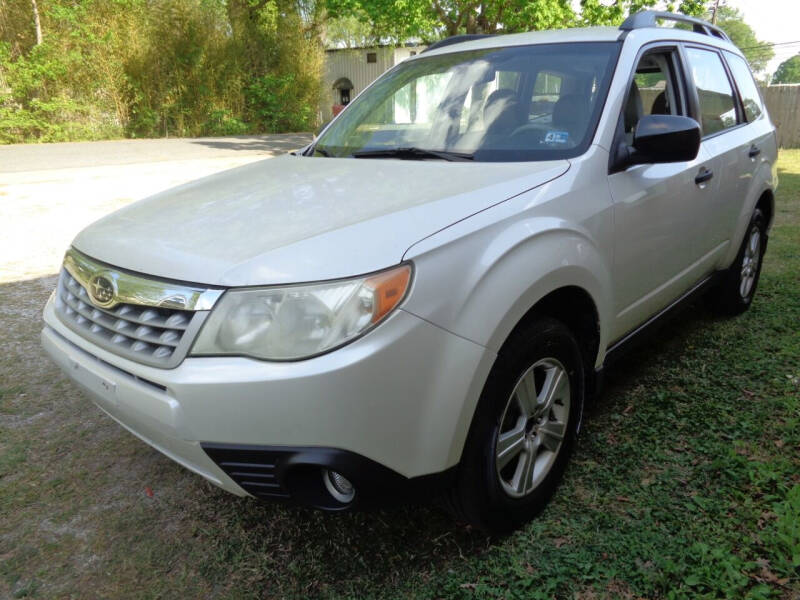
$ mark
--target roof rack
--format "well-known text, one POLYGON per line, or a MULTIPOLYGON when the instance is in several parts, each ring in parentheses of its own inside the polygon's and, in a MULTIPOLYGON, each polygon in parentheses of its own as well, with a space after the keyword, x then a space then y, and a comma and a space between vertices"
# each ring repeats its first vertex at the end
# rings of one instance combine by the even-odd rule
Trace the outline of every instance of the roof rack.
POLYGON ((433 43, 420 53, 423 53, 447 46, 464 42, 490 37, 494 34, 463 34, 449 37, 433 43))
POLYGON ((630 15, 620 26, 619 29, 626 31, 650 27, 658 27, 658 20, 667 20, 691 24, 694 32, 719 38, 730 42, 728 35, 720 28, 704 20, 681 14, 666 12, 647 10, 630 15))

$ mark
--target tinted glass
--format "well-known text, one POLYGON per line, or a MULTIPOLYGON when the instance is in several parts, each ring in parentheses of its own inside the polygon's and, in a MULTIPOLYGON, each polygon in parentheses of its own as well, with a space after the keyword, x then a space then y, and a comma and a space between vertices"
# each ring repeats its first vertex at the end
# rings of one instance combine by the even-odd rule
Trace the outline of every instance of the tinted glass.
POLYGON ((572 43, 525 46, 451 53, 420 58, 403 63, 386 74, 356 99, 319 139, 316 146, 320 152, 333 157, 348 157, 358 152, 407 148, 471 154, 476 161, 549 160, 579 155, 588 146, 599 116, 619 49, 618 42, 604 43, 572 43))
POLYGON ((672 83, 674 79, 672 73, 671 52, 651 52, 643 56, 638 63, 628 94, 624 111, 624 130, 628 145, 632 145, 635 128, 641 118, 646 115, 663 115, 678 114, 678 95, 672 83))
POLYGON ((759 117, 763 111, 763 107, 761 97, 751 72, 745 60, 739 56, 729 52, 725 52, 728 64, 730 68, 739 91, 747 120, 752 121, 759 117))
POLYGON ((672 84, 673 79, 670 74, 671 68, 668 55, 653 53, 642 58, 635 74, 634 81, 641 95, 643 115, 662 114, 677 114, 676 92, 672 84))
POLYGON ((540 71, 537 75, 534 84, 529 113, 529 121, 534 122, 540 119, 551 117, 554 105, 560 98, 563 76, 559 74, 545 71, 540 71))
POLYGON ((736 113, 733 92, 726 72, 720 57, 716 52, 695 48, 688 48, 687 53, 690 69, 698 92, 703 133, 707 135, 715 133, 737 124, 736 113))

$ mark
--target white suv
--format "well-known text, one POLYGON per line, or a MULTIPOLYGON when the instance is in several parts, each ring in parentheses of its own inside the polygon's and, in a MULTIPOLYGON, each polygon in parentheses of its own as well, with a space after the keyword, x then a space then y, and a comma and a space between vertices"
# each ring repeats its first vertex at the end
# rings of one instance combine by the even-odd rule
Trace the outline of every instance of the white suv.
POLYGON ((721 30, 705 22, 665 13, 645 12, 630 17, 620 28, 593 28, 446 40, 390 70, 361 94, 303 151, 202 179, 129 206, 84 229, 67 252, 57 289, 44 310, 43 345, 56 362, 114 419, 172 459, 234 494, 291 500, 332 511, 363 506, 389 498, 443 496, 458 515, 489 531, 507 531, 534 515, 551 496, 564 470, 581 424, 584 399, 598 389, 604 365, 667 310, 701 290, 709 291, 714 306, 730 314, 746 310, 753 298, 774 210, 776 135, 746 62, 721 30), (657 27, 661 20, 677 21, 686 28, 657 27))

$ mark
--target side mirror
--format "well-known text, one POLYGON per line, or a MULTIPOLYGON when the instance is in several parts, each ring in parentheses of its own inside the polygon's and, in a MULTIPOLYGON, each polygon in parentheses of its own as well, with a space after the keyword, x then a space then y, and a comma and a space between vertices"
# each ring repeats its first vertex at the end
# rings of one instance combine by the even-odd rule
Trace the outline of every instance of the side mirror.
POLYGON ((699 151, 701 136, 700 125, 693 119, 688 117, 671 115, 647 115, 640 118, 635 129, 632 152, 629 152, 628 164, 665 163, 690 161, 696 158, 699 151))

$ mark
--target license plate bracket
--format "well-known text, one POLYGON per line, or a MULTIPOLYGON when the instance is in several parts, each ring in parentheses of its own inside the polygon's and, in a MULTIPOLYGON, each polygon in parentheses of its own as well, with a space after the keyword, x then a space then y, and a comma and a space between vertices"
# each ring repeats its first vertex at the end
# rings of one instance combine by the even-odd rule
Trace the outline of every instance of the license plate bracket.
POLYGON ((73 378, 87 389, 108 402, 115 405, 117 401, 117 387, 116 383, 96 373, 74 360, 70 360, 70 367, 73 378))

